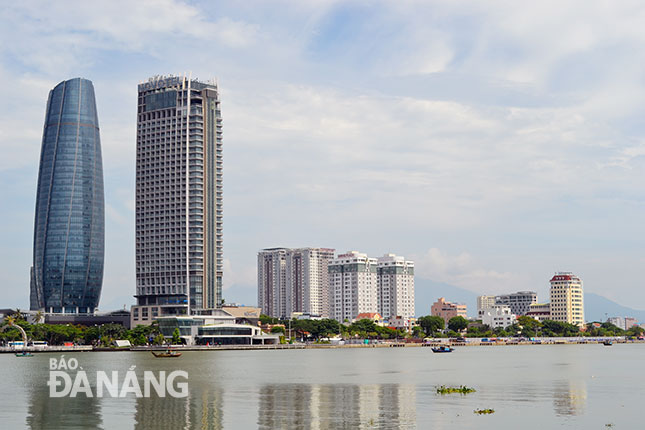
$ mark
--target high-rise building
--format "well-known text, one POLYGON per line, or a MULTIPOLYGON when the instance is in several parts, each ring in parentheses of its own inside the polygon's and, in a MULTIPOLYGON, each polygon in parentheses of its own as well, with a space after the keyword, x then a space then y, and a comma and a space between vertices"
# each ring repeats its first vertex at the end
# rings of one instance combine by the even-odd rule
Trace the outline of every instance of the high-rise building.
POLYGON ((98 119, 93 84, 88 79, 74 78, 60 83, 50 91, 46 111, 39 170, 36 201, 33 254, 30 289, 30 309, 54 313, 93 313, 98 305, 102 286, 104 262, 104 198, 102 161, 98 119))
POLYGON ((327 263, 334 257, 334 249, 322 248, 269 248, 259 251, 258 256, 258 305, 262 308, 262 312, 267 315, 280 318, 289 318, 295 312, 328 317, 330 313, 327 263))
POLYGON ((486 309, 493 307, 496 303, 496 296, 485 295, 477 297, 477 304, 478 318, 482 318, 486 309))
POLYGON ((269 248, 263 250, 258 253, 258 306, 262 309, 262 313, 269 316, 277 318, 283 318, 289 316, 290 312, 287 312, 286 285, 286 248, 269 248))
POLYGON ((550 318, 555 321, 565 322, 580 326, 584 325, 584 308, 583 285, 582 280, 577 276, 570 272, 558 272, 550 279, 550 318))
POLYGON ((352 251, 340 255, 328 263, 329 279, 329 285, 331 292, 331 317, 341 322, 345 320, 352 321, 359 313, 378 313, 378 294, 377 259, 369 257, 356 251, 352 251))
POLYGON ((377 259, 377 273, 378 277, 377 281, 378 291, 378 312, 384 319, 389 320, 393 319, 398 316, 407 319, 414 317, 415 313, 414 270, 414 262, 405 260, 405 258, 394 254, 387 254, 377 259))
POLYGON ((155 316, 203 313, 220 306, 222 301, 223 252, 222 231, 222 124, 218 87, 215 82, 203 82, 186 77, 172 76, 157 76, 138 85, 136 180, 136 305, 131 312, 155 316))
POLYGON ((512 313, 518 316, 525 315, 529 310, 531 304, 537 304, 537 293, 532 291, 520 291, 520 292, 496 296, 496 304, 501 305, 506 305, 510 307, 512 313))

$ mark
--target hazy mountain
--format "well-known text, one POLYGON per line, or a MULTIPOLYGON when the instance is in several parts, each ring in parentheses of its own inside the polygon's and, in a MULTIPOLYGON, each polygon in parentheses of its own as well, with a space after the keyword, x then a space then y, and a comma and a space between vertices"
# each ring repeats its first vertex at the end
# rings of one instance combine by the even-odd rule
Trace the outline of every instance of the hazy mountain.
POLYGON ((478 295, 470 291, 447 284, 426 279, 415 278, 415 312, 417 316, 421 316, 430 315, 431 307, 434 302, 440 297, 444 297, 447 301, 466 304, 468 315, 474 317, 477 313, 476 300, 478 295))
POLYGON ((585 293, 584 303, 585 307, 585 319, 588 321, 605 321, 609 317, 635 317, 640 323, 645 322, 645 310, 636 310, 619 304, 599 295, 592 293, 585 293))

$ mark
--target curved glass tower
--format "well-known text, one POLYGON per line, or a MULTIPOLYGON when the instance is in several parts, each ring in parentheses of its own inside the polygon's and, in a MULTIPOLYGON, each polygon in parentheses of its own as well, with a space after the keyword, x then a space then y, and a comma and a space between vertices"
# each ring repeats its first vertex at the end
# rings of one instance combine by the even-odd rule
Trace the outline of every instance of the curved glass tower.
POLYGON ((90 80, 75 78, 61 83, 51 90, 48 98, 41 152, 36 204, 30 300, 30 309, 56 313, 93 313, 98 305, 102 284, 104 261, 104 199, 102 162, 98 121, 93 84, 90 80))

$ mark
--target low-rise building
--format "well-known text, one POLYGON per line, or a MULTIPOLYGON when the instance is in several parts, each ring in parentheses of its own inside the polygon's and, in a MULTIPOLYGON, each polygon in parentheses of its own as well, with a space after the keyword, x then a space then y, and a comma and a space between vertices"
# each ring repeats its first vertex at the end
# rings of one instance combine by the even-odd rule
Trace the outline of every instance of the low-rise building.
POLYGON ((412 326, 412 324, 409 318, 401 317, 402 316, 398 316, 388 320, 387 325, 389 327, 393 329, 405 329, 406 331, 410 331, 412 326))
POLYGON ((483 315, 485 309, 492 307, 496 304, 496 296, 487 295, 477 296, 477 304, 478 318, 481 319, 483 315))
POLYGON ((482 317, 482 324, 486 325, 494 329, 500 327, 505 328, 515 323, 517 319, 516 315, 511 312, 511 307, 504 305, 494 305, 496 306, 489 307, 484 310, 482 317))
POLYGON ((445 298, 441 297, 432 305, 431 310, 431 316, 438 316, 444 319, 446 326, 450 319, 457 316, 461 316, 467 319, 467 308, 466 304, 447 302, 445 298))
POLYGON ((526 315, 536 320, 541 322, 550 319, 550 302, 545 304, 531 304, 528 311, 526 315))
POLYGON ((358 314, 354 321, 358 321, 364 319, 369 319, 373 321, 376 325, 382 324, 383 320, 383 318, 379 313, 371 312, 365 312, 367 313, 362 313, 358 314))
POLYGON ((172 338, 176 328, 178 329, 180 337, 185 345, 254 345, 275 344, 279 343, 279 335, 264 334, 259 327, 246 324, 236 324, 234 316, 220 309, 213 311, 211 315, 158 317, 159 329, 163 336, 168 339, 172 338))
POLYGON ((629 330, 630 328, 638 325, 638 321, 636 318, 630 317, 625 317, 625 330, 629 330))
POLYGON ((244 306, 238 305, 224 305, 221 309, 235 317, 235 324, 248 324, 252 325, 257 326, 259 322, 261 313, 261 308, 257 307, 244 306))

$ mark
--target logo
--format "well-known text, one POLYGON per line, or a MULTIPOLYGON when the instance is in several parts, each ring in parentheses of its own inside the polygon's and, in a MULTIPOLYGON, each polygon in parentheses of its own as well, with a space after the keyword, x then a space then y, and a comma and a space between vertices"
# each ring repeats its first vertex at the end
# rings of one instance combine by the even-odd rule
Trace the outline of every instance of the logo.
POLYGON ((159 397, 167 397, 184 398, 188 396, 188 373, 182 370, 152 372, 153 371, 144 371, 142 375, 135 371, 136 366, 132 366, 122 375, 117 371, 108 372, 99 370, 92 374, 87 372, 80 367, 77 358, 71 358, 66 360, 62 354, 60 358, 49 358, 49 378, 47 382, 50 397, 76 397, 80 395, 87 397, 125 397, 132 393, 136 398, 151 397, 154 393, 159 397))

